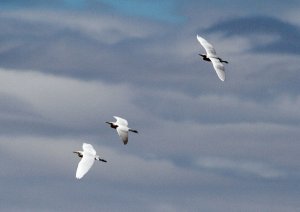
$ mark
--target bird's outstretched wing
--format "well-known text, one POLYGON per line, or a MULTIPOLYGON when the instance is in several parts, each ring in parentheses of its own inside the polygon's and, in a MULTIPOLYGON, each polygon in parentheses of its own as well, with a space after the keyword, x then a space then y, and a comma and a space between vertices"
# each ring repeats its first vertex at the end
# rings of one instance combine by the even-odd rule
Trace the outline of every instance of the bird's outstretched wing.
POLYGON ((220 59, 214 58, 210 58, 210 59, 217 74, 220 80, 223 81, 225 80, 225 68, 223 64, 218 60, 220 59))
POLYGON ((118 134, 122 140, 125 146, 128 142, 128 130, 125 130, 120 127, 116 127, 118 128, 116 129, 118 134))
POLYGON ((203 46, 206 51, 207 55, 207 57, 216 57, 216 52, 212 44, 211 44, 206 40, 200 36, 198 35, 197 34, 197 39, 202 46, 203 46))
POLYGON ((113 117, 116 119, 116 123, 120 125, 127 126, 128 126, 128 124, 127 120, 124 119, 120 117, 116 116, 113 117))
POLYGON ((76 173, 76 177, 77 179, 81 179, 89 170, 92 166, 95 160, 94 156, 93 156, 89 154, 84 154, 81 160, 78 165, 76 173))
POLYGON ((95 150, 91 144, 83 143, 83 146, 82 147, 84 151, 85 152, 93 156, 97 155, 96 154, 96 151, 95 150))

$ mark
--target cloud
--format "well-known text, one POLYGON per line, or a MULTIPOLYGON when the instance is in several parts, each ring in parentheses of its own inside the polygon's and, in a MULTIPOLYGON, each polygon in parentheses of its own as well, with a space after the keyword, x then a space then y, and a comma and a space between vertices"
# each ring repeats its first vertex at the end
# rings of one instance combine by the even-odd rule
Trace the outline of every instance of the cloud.
POLYGON ((266 43, 259 42, 255 45, 252 50, 256 52, 281 53, 300 54, 299 48, 297 40, 299 40, 300 36, 300 32, 299 28, 295 25, 280 20, 280 19, 263 16, 256 16, 252 17, 246 17, 236 18, 218 23, 212 26, 205 30, 208 33, 218 32, 222 32, 226 36, 244 36, 250 38, 254 35, 252 43, 257 42, 258 38, 262 39, 266 43), (269 40, 264 40, 265 36, 274 36, 269 40))
MULTIPOLYGON (((111 44, 119 42, 124 39, 129 38, 142 38, 148 36, 156 31, 156 25, 148 23, 149 27, 142 28, 138 27, 138 21, 105 15, 83 13, 69 12, 63 12, 48 10, 41 12, 38 10, 21 10, 17 12, 11 11, 1 13, 1 17, 7 21, 24 25, 26 25, 32 28, 44 28, 44 32, 51 34, 51 32, 45 31, 55 27, 56 30, 68 30, 72 32, 77 32, 89 37, 97 41, 111 44)), ((39 35, 40 31, 38 32, 31 31, 30 33, 39 35)))
POLYGON ((280 170, 272 168, 271 166, 263 163, 257 162, 248 161, 234 160, 223 158, 202 158, 197 161, 197 163, 200 167, 209 169, 216 170, 226 171, 239 174, 252 175, 256 177, 259 177, 267 179, 279 178, 283 177, 287 174, 286 173, 280 170))
POLYGON ((222 154, 229 156, 233 154, 231 150, 235 145, 236 155, 250 149, 247 154, 251 158, 260 158, 267 155, 268 161, 274 160, 283 166, 294 166, 297 161, 290 158, 280 157, 282 152, 292 155, 297 155, 294 151, 298 148, 295 138, 299 137, 297 128, 299 116, 298 112, 299 98, 291 96, 282 96, 270 101, 259 101, 247 100, 231 95, 222 95, 218 96, 210 94, 195 97, 187 95, 181 92, 155 89, 151 90, 126 84, 112 84, 101 81, 87 81, 64 77, 55 76, 32 71, 0 69, 1 89, 0 120, 2 124, 1 132, 6 135, 46 135, 50 137, 64 136, 68 137, 79 136, 84 139, 101 140, 107 145, 122 148, 121 142, 116 133, 105 126, 104 122, 111 120, 113 115, 128 117, 131 126, 142 132, 138 135, 130 135, 131 150, 133 154, 166 158, 170 157, 176 160, 182 156, 187 161, 199 154, 222 154), (273 152, 268 152, 268 145, 272 146, 273 152))
POLYGON ((4 12, 0 14, 2 30, 0 34, 5 38, 1 40, 0 61, 3 67, 18 69, 33 69, 54 74, 63 75, 87 79, 104 78, 108 81, 142 81, 138 79, 147 78, 146 74, 151 67, 146 64, 154 64, 155 58, 148 61, 142 60, 143 44, 141 40, 147 41, 151 36, 161 34, 162 28, 158 25, 138 20, 134 20, 106 15, 101 15, 93 14, 50 11, 24 10, 16 12, 4 12), (138 70, 144 74, 137 74, 135 70, 138 70))
POLYGON ((164 159, 149 159, 132 154, 130 151, 119 151, 114 148, 107 147, 104 142, 91 142, 99 155, 107 160, 107 163, 96 163, 85 177, 79 181, 75 179, 75 172, 79 158, 72 151, 80 149, 83 141, 78 138, 68 138, 64 137, 57 138, 25 136, 21 136, 9 137, 1 136, 1 149, 2 161, 7 167, 5 171, 0 174, 1 180, 8 183, 1 188, 5 191, 1 196, 1 200, 7 200, 0 207, 12 209, 12 205, 9 207, 12 192, 9 188, 20 187, 19 195, 15 196, 13 207, 20 208, 37 210, 43 208, 53 209, 60 208, 67 210, 84 207, 83 205, 87 204, 89 209, 94 210, 101 208, 118 208, 123 205, 124 200, 126 203, 125 208, 145 208, 150 211, 155 209, 159 211, 163 208, 178 208, 177 203, 170 202, 163 197, 169 193, 178 189, 189 190, 196 186, 215 184, 221 184, 222 181, 210 174, 189 169, 190 168, 179 167, 171 161, 164 159), (39 203, 36 204, 29 204, 33 199, 39 203), (134 204, 137 199, 140 200, 138 205, 134 204), (152 198, 153 193, 157 193, 156 197, 152 198), (153 200, 157 203, 153 206, 153 200), (14 181, 14 186, 10 183, 14 181), (39 195, 41 191, 44 195, 39 195), (77 199, 74 203, 74 198, 77 199))
POLYGON ((196 122, 217 123, 252 123, 259 122, 291 124, 298 124, 300 115, 299 112, 294 108, 299 106, 299 96, 286 95, 278 96, 274 99, 262 101, 253 100, 231 95, 216 95, 212 94, 193 96, 189 96, 184 93, 181 93, 177 91, 161 91, 159 92, 153 91, 151 92, 146 92, 142 95, 136 101, 139 106, 145 110, 147 110, 151 113, 157 115, 157 117, 163 117, 167 119, 179 121, 184 120, 192 120, 196 122), (147 105, 148 101, 158 102, 154 105, 147 105), (183 114, 179 112, 183 110, 187 111, 183 114))
POLYGON ((35 123, 41 125, 34 128, 27 132, 33 133, 31 131, 41 132, 41 126, 45 126, 43 130, 47 131, 56 130, 61 131, 58 129, 69 131, 75 133, 77 131, 93 133, 101 129, 97 126, 104 121, 104 117, 108 117, 121 110, 123 115, 130 113, 139 113, 139 110, 131 102, 134 91, 127 84, 114 85, 98 82, 89 82, 43 74, 38 72, 28 71, 17 71, 4 69, 0 69, 1 80, 1 91, 0 98, 7 101, 0 106, 1 112, 2 122, 9 123, 11 122, 17 124, 18 128, 10 128, 10 130, 17 132, 22 131, 22 128, 26 129, 28 124, 31 125, 35 123))
POLYGON ((300 7, 295 6, 291 8, 289 8, 289 10, 282 13, 281 16, 284 20, 287 20, 287 22, 291 23, 299 27, 300 27, 299 22, 297 21, 299 18, 299 13, 297 13, 297 12, 299 8, 300 7))
MULTIPOLYGON (((182 211, 182 209, 195 210, 200 208, 217 210, 226 208, 230 210, 232 202, 238 200, 237 208, 252 207, 248 203, 249 198, 256 202, 260 208, 269 208, 270 198, 282 197, 284 201, 293 204, 294 198, 290 199, 285 196, 285 192, 271 189, 267 199, 265 191, 254 195, 256 191, 266 187, 263 181, 250 180, 244 177, 224 177, 219 171, 229 170, 238 176, 252 176, 275 181, 277 186, 281 183, 281 171, 266 163, 246 161, 238 162, 227 158, 201 157, 198 162, 201 169, 191 169, 191 167, 181 167, 166 159, 149 159, 132 154, 130 149, 117 150, 106 146, 99 142, 91 142, 99 154, 109 162, 107 163, 95 163, 89 173, 80 181, 76 180, 74 176, 79 158, 72 151, 81 148, 82 140, 77 138, 52 138, 25 136, 12 138, 0 136, 2 161, 7 167, 5 172, 1 172, 1 178, 3 183, 1 199, 3 203, 0 207, 7 210, 56 210, 61 209, 69 211, 87 208, 92 211, 103 210, 116 210, 120 209, 138 211, 142 209, 149 211, 175 210, 182 211), (217 205, 212 203, 217 199, 221 199, 217 205), (240 193, 244 188, 248 191, 240 193), (33 200, 38 202, 35 204, 31 204, 33 200), (16 191, 20 195, 14 195, 16 191), (219 164, 220 160, 224 162, 219 164)), ((280 209, 288 207, 280 205, 280 209)))
MULTIPOLYGON (((200 60, 198 53, 204 51, 194 36, 204 30, 196 31, 196 26, 189 25, 181 27, 167 27, 139 20, 132 21, 128 18, 112 17, 108 15, 47 11, 42 13, 34 10, 16 12, 5 12, 1 14, 3 21, 1 21, 3 38, 0 50, 0 61, 3 67, 24 70, 22 69, 36 70, 62 76, 69 76, 80 79, 100 79, 109 82, 119 83, 123 81, 145 88, 151 89, 154 83, 159 88, 183 91, 190 95, 197 95, 201 93, 216 93, 221 94, 230 92, 235 95, 259 98, 272 98, 278 93, 294 91, 292 92, 297 93, 298 87, 297 80, 299 75, 297 69, 297 56, 275 54, 271 56, 247 51, 256 47, 255 39, 257 35, 253 35, 253 40, 249 39, 248 35, 224 37, 220 34, 212 33, 211 36, 206 35, 207 39, 214 43, 219 54, 231 62, 226 66, 227 80, 222 86, 217 84, 218 80, 211 65, 200 60), (282 77, 270 77, 271 75, 280 76, 282 77), (255 69, 250 65, 255 63, 255 69)), ((260 42, 273 43, 277 37, 272 35, 260 36, 260 42)), ((203 28, 203 23, 199 25, 203 28)))

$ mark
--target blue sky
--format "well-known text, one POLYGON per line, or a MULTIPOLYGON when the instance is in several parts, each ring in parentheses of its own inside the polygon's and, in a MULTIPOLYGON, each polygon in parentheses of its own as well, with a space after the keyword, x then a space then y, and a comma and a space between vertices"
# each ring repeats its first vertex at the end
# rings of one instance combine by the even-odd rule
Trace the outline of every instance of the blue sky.
POLYGON ((171 22, 175 23, 182 21, 183 17, 178 14, 179 11, 180 1, 172 0, 164 0, 160 1, 156 0, 151 1, 143 0, 127 0, 129 1, 115 0, 108 1, 106 0, 96 0, 92 1, 80 0, 58 0, 50 1, 46 0, 40 1, 21 1, 17 0, 15 1, 5 1, 1 4, 3 4, 4 8, 13 9, 31 8, 54 9, 75 10, 82 11, 90 9, 97 5, 100 7, 105 7, 111 11, 125 15, 135 17, 139 17, 157 20, 171 22))
POLYGON ((16 0, 0 2, 0 140, 1 169, 0 178, 0 211, 153 211, 157 212, 174 211, 299 211, 300 145, 299 43, 300 31, 298 1, 237 1, 226 2, 215 0, 209 1, 187 0, 139 1, 99 0, 83 1, 20 1, 16 0), (83 142, 92 144, 100 156, 109 163, 95 163, 89 173, 79 182, 74 176, 79 159, 71 151, 80 150, 83 142), (229 62, 226 66, 226 82, 220 82, 211 65, 197 56, 205 51, 196 40, 197 33, 215 45, 218 55, 229 62), (124 146, 116 133, 106 125, 105 121, 112 121, 114 115, 126 118, 131 127, 138 130, 139 134, 129 134, 129 144, 124 146))

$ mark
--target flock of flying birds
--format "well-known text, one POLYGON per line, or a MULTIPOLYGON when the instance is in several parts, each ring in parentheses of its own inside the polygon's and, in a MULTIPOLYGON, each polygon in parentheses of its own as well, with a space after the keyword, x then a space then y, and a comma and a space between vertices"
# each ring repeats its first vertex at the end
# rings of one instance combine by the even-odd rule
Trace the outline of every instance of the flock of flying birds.
MULTIPOLYGON (((105 160, 100 158, 91 144, 83 143, 82 147, 84 151, 74 151, 81 159, 78 165, 76 173, 76 178, 81 179, 89 170, 92 166, 95 160, 104 162, 108 162, 105 160)), ((197 39, 204 48, 207 54, 199 54, 202 58, 202 59, 206 61, 211 62, 220 80, 223 81, 225 80, 225 68, 223 63, 229 63, 223 60, 217 56, 216 52, 212 44, 211 44, 206 40, 198 35, 197 34, 197 39)), ((117 116, 113 117, 117 120, 114 122, 106 122, 111 128, 115 129, 125 145, 128 143, 128 135, 129 131, 131 132, 138 133, 138 131, 130 128, 129 129, 127 120, 117 116)))

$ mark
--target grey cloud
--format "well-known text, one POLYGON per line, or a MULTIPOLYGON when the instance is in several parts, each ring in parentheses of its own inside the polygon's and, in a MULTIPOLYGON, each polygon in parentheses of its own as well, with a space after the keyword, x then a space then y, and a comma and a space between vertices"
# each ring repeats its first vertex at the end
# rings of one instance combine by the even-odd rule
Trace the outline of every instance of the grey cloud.
POLYGON ((297 162, 297 151, 299 147, 297 140, 299 136, 298 127, 294 126, 277 125, 261 123, 254 123, 250 124, 246 123, 228 124, 214 124, 210 125, 206 124, 198 124, 194 122, 182 122, 181 120, 180 124, 176 122, 165 122, 156 129, 144 131, 144 135, 138 139, 142 141, 132 147, 135 151, 145 155, 154 152, 159 156, 174 158, 176 160, 188 160, 182 165, 189 165, 191 160, 199 155, 230 157, 240 157, 251 158, 255 160, 269 162, 273 161, 275 165, 289 169, 294 169, 291 167, 298 167, 297 162), (159 135, 155 139, 151 139, 153 135, 159 135), (284 156, 288 153, 289 157, 284 156))
POLYGON ((203 93, 216 93, 221 94, 230 92, 235 95, 259 98, 272 98, 276 93, 292 91, 297 94, 298 87, 297 80, 298 76, 296 60, 288 56, 276 55, 272 57, 254 54, 246 54, 242 49, 252 48, 252 43, 242 37, 237 46, 231 44, 238 39, 230 37, 224 38, 208 39, 217 44, 217 51, 231 62, 226 67, 228 79, 223 85, 219 85, 213 69, 210 65, 202 62, 197 55, 202 49, 195 38, 195 29, 187 26, 180 30, 176 27, 165 28, 148 22, 131 22, 131 20, 115 18, 111 20, 107 16, 89 15, 82 13, 58 13, 50 12, 44 13, 23 11, 22 13, 5 13, 1 16, 3 20, 2 25, 3 46, 0 61, 3 67, 8 67, 20 70, 28 69, 60 75, 89 80, 96 79, 114 83, 126 82, 149 90, 154 86, 162 89, 183 91, 190 95, 197 95, 203 93), (270 82, 270 75, 280 75, 284 71, 284 78, 273 78, 270 82), (256 64, 255 68, 249 65, 245 67, 245 63, 256 64), (110 41, 111 37, 115 41, 110 41))
POLYGON ((239 173, 249 175, 253 175, 257 177, 260 177, 268 179, 278 178, 285 177, 286 173, 283 171, 273 168, 270 166, 266 164, 260 162, 244 161, 236 160, 232 160, 224 158, 202 158, 197 161, 197 164, 201 167, 209 169, 213 169, 227 171, 235 173, 239 173))
POLYGON ((118 67, 128 66, 132 68, 126 68, 134 79, 134 70, 141 66, 138 60, 129 59, 128 48, 133 56, 140 53, 133 47, 129 47, 133 44, 130 40, 135 38, 134 44, 154 33, 159 32, 160 27, 147 22, 146 27, 139 27, 139 21, 127 20, 110 16, 79 14, 52 12, 22 11, 20 12, 7 12, 1 14, 1 35, 4 39, 0 42, 5 44, 1 54, 1 66, 20 69, 34 69, 63 75, 74 76, 80 78, 104 78, 107 80, 118 80, 124 78, 123 69, 118 67))
POLYGON ((300 53, 299 49, 300 49, 299 43, 298 41, 300 37, 300 30, 298 26, 288 23, 279 19, 265 16, 258 16, 254 17, 246 17, 236 18, 218 23, 212 26, 205 30, 208 33, 216 32, 220 32, 224 33, 224 36, 243 36, 251 38, 251 35, 264 35, 279 36, 275 40, 268 43, 267 44, 259 43, 259 45, 254 45, 252 49, 256 52, 282 53, 296 54, 299 55, 300 53))
MULTIPOLYGON (((28 102, 26 98, 19 97, 12 94, 8 93, 0 95, 0 102, 1 100, 0 109, 0 122, 2 126, 0 131, 3 136, 4 134, 9 135, 12 133, 23 134, 30 134, 34 133, 43 134, 48 134, 48 135, 53 133, 62 134, 63 129, 59 127, 54 124, 47 121, 41 114, 37 112, 35 106, 28 102)), ((66 128, 63 130, 67 130, 66 128)))
MULTIPOLYGON (((7 164, 7 170, 1 173, 1 178, 6 182, 15 181, 14 185, 19 187, 20 194, 11 199, 12 187, 8 186, 3 187, 8 195, 1 195, 3 203, 0 207, 3 209, 11 204, 18 209, 22 208, 30 210, 49 209, 54 210, 59 208, 65 210, 75 210, 90 202, 89 209, 94 210, 104 207, 114 208, 115 198, 121 201, 117 204, 117 208, 123 205, 122 198, 126 203, 126 208, 132 208, 137 198, 141 201, 137 206, 140 208, 144 207, 150 211, 153 206, 153 201, 157 200, 159 205, 168 200, 163 197, 176 189, 181 188, 186 192, 192 187, 206 184, 217 184, 216 179, 213 175, 208 177, 203 173, 175 166, 172 162, 163 159, 153 160, 144 159, 127 153, 117 151, 95 143, 94 145, 100 155, 108 160, 108 164, 96 163, 85 179, 78 181, 74 177, 77 164, 79 160, 71 151, 81 146, 81 139, 51 139, 43 137, 26 137, 6 138, 2 136, 1 151, 1 155, 3 155, 3 162, 7 164), (149 200, 148 196, 152 196, 153 192, 158 192, 157 198, 149 200), (29 204, 31 200, 36 200, 38 204, 29 204), (72 204, 67 204, 73 202, 74 198, 78 200, 72 204), (149 193, 144 191, 156 189, 149 193), (135 192, 143 194, 139 197, 135 192), (98 205, 99 201, 105 203, 98 205), (66 198, 60 199, 63 195, 66 198), (117 190, 118 195, 114 195, 117 190), (41 196, 39 192, 44 192, 41 196), (134 196, 135 201, 131 201, 134 196)), ((222 181, 219 179, 220 186, 222 181)), ((177 204, 174 205, 178 208, 177 204)))
POLYGON ((17 116, 19 115, 23 116, 30 115, 34 115, 34 108, 24 100, 21 98, 15 97, 6 93, 1 93, 0 96, 0 110, 4 116, 4 114, 9 114, 17 116))
MULTIPOLYGON (((140 131, 142 135, 130 136, 132 153, 137 155, 156 153, 158 157, 175 156, 181 157, 186 154, 195 157, 199 152, 217 154, 232 154, 231 149, 234 145, 238 155, 250 147, 255 149, 249 152, 249 157, 261 157, 267 149, 268 144, 286 152, 292 152, 289 147, 294 146, 295 151, 298 147, 294 143, 298 137, 297 128, 292 121, 297 122, 297 110, 298 100, 291 98, 279 98, 268 104, 248 101, 230 96, 218 96, 210 95, 195 97, 190 97, 174 92, 163 92, 152 100, 148 95, 143 89, 136 91, 131 86, 121 85, 112 85, 99 82, 88 82, 48 75, 35 72, 21 72, 10 70, 1 70, 2 90, 12 96, 18 96, 34 108, 32 114, 38 114, 37 122, 32 121, 35 116, 27 119, 18 116, 11 125, 9 120, 2 120, 4 125, 8 125, 9 132, 24 134, 28 133, 39 134, 45 130, 46 134, 50 136, 58 135, 73 136, 81 135, 83 139, 87 137, 99 142, 103 142, 110 146, 115 146, 121 143, 116 133, 107 128, 103 122, 112 119, 112 115, 124 115, 140 131), (219 119, 214 121, 214 110, 213 105, 220 105, 226 113, 219 113, 219 119), (22 87, 15 87, 10 83, 13 81, 22 87), (143 96, 147 99, 141 99, 136 96, 143 96), (186 116, 180 116, 182 110, 186 116), (286 125, 283 119, 291 123, 286 125), (225 121, 224 125, 220 124, 221 120, 225 121), (172 149, 168 148, 172 143, 172 149), (25 132, 21 130, 20 124, 25 132), (284 143, 289 143, 285 147, 284 143)), ((278 163, 287 164, 286 160, 278 156, 277 150, 267 156, 268 160, 274 160, 278 159, 278 163)), ((13 102, 16 108, 21 108, 24 103, 13 102)), ((288 164, 296 164, 293 159, 288 164)))
POLYGON ((163 117, 167 119, 178 121, 187 120, 191 120, 202 123, 249 123, 262 122, 290 124, 294 124, 298 125, 300 114, 295 108, 299 106, 299 96, 279 96, 273 100, 263 101, 251 100, 228 95, 210 95, 188 96, 183 93, 168 91, 160 91, 160 93, 145 93, 136 99, 136 103, 142 108, 159 117, 163 117), (151 101, 156 103, 151 106, 147 103, 151 101), (182 110, 186 111, 183 115, 181 112, 182 110))
MULTIPOLYGON (((77 181, 74 177, 76 166, 79 159, 71 151, 81 146, 81 139, 57 139, 41 137, 26 137, 6 138, 2 136, 1 151, 3 162, 7 164, 8 169, 1 173, 1 179, 8 184, 2 187, 5 194, 1 196, 1 209, 17 210, 63 210, 67 211, 78 210, 85 206, 92 211, 113 209, 117 210, 121 207, 125 210, 139 211, 142 207, 145 211, 161 210, 167 208, 196 210, 200 208, 211 208, 213 204, 203 204, 207 201, 226 195, 227 201, 233 204, 234 200, 241 202, 240 208, 245 207, 244 201, 250 197, 255 201, 260 200, 267 204, 270 200, 262 194, 252 196, 259 189, 266 184, 260 180, 233 178, 227 176, 219 177, 219 172, 211 173, 207 172, 203 169, 195 170, 188 167, 180 167, 165 159, 159 159, 151 160, 136 156, 124 150, 120 151, 95 143, 94 145, 99 154, 108 160, 107 164, 98 163, 94 164, 93 168, 83 180, 77 181), (19 195, 13 195, 17 186, 19 195), (240 192, 247 188, 247 194, 240 192), (37 201, 37 204, 29 204, 33 201, 37 201), (15 186, 10 186, 13 181, 15 186)), ((273 178, 277 172, 267 165, 262 166, 255 164, 251 166, 238 163, 232 167, 248 172, 273 178)), ((284 196, 285 191, 281 194, 271 188, 273 198, 284 196)), ((222 204, 214 208, 218 210, 223 207, 229 207, 222 204)), ((224 165, 229 166, 225 159, 220 162, 224 165)), ((285 202, 294 201, 285 197, 285 202)), ((276 181, 277 186, 280 181, 276 181)))

